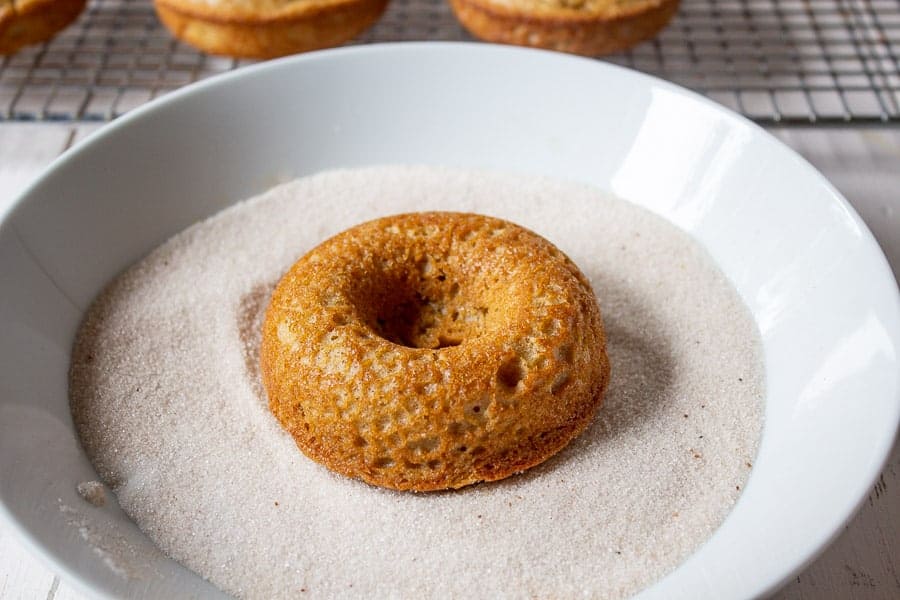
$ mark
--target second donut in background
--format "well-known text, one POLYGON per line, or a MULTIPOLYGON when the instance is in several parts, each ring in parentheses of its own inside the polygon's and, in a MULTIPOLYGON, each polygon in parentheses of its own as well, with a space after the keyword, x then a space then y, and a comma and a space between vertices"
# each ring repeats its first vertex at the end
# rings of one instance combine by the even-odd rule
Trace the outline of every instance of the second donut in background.
POLYGON ((76 20, 85 8, 86 0, 6 0, 0 0, 0 56, 13 54, 26 46, 45 42, 67 27, 76 20))
POLYGON ((670 22, 678 8, 679 0, 449 0, 458 20, 474 35, 487 41, 543 48, 590 56, 602 55, 624 50, 653 37, 670 22))
POLYGON ((160 19, 174 36, 205 52, 242 58, 266 59, 339 45, 351 39, 372 25, 381 16, 389 0, 214 0, 154 0, 156 11, 160 19))

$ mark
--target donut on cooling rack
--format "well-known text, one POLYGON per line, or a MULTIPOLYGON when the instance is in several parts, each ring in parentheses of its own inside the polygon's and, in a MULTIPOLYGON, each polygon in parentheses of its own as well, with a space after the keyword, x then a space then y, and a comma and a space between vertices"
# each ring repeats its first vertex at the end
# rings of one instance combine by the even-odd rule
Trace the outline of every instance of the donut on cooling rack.
POLYGON ((41 43, 48 40, 75 20, 84 9, 87 0, 0 0, 0 56, 14 53, 24 46, 41 43))
POLYGON ((260 357, 261 369, 271 411, 307 456, 341 474, 393 489, 422 491, 457 488, 480 481, 498 480, 544 461, 586 428, 599 406, 610 374, 600 310, 589 282, 570 259, 542 237, 507 221, 471 214, 433 212, 386 217, 354 227, 322 243, 295 263, 278 283, 265 316, 260 357))
POLYGON ((374 23, 387 6, 388 0, 154 0, 156 11, 160 19, 174 36, 201 50, 214 54, 245 58, 265 59, 338 45, 356 36, 374 23))
POLYGON ((543 48, 591 56, 607 54, 623 50, 654 36, 672 19, 680 0, 449 0, 458 20, 474 35, 487 41, 543 48))

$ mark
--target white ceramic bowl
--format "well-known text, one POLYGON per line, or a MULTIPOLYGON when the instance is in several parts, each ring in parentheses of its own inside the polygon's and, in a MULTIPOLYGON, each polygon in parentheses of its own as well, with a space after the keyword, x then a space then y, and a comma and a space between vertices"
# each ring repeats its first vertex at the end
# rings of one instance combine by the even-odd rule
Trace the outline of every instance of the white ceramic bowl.
POLYGON ((123 579, 104 565, 103 548, 86 544, 61 505, 78 506, 75 483, 95 476, 74 435, 67 404, 69 348, 82 313, 107 279, 169 236, 197 220, 285 179, 332 167, 395 163, 488 167, 587 182, 652 209, 688 231, 705 244, 750 306, 763 335, 768 383, 766 419, 760 452, 745 492, 719 531, 678 569, 640 595, 644 598, 747 598, 769 592, 813 558, 850 518, 881 468, 895 436, 900 410, 900 299, 886 260, 858 216, 820 174, 765 132, 715 104, 668 83, 591 60, 538 51, 466 44, 402 44, 334 50, 268 63, 194 85, 125 116, 58 160, 3 219, 0 235, 0 512, 32 549, 84 589, 106 597, 217 597, 219 591, 160 554, 114 505, 104 510, 101 517, 149 566, 141 580, 123 579))

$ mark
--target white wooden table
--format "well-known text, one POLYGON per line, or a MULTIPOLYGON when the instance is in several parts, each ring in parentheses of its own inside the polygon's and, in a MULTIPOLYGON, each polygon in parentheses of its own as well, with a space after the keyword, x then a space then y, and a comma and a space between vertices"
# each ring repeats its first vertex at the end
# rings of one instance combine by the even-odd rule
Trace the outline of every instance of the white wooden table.
MULTIPOLYGON (((887 465, 860 511, 836 541, 814 562, 775 596, 780 600, 900 600, 900 447, 895 447, 887 465)), ((797 130, 775 132, 778 136, 805 156, 829 178, 852 203, 878 239, 890 262, 896 277, 900 277, 900 130, 797 130)), ((56 156, 81 140, 97 126, 87 126, 0 123, 0 213, 5 212, 18 192, 56 156)), ((11 533, 0 526, 0 600, 73 600, 86 598, 24 549, 11 533)))

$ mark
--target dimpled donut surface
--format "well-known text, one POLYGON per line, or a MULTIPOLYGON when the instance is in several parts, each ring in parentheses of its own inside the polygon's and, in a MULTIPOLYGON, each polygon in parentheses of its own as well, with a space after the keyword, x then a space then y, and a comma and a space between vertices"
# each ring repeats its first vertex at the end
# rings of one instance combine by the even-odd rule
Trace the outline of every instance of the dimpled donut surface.
POLYGON ((609 372, 601 314, 589 282, 570 259, 544 238, 512 223, 474 214, 431 212, 387 217, 361 224, 332 237, 299 259, 277 284, 264 319, 260 363, 271 411, 307 456, 339 473, 391 489, 423 491, 457 488, 481 481, 498 480, 545 461, 586 428, 601 403, 609 372))

